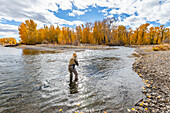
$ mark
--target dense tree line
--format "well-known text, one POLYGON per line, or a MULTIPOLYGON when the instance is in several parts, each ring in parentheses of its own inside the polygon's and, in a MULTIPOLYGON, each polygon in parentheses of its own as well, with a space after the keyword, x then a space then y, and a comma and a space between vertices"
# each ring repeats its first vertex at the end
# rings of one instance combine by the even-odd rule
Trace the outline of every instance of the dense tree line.
POLYGON ((100 21, 96 21, 94 24, 90 23, 86 23, 85 25, 78 26, 77 25, 75 29, 72 29, 68 27, 63 27, 60 29, 58 25, 56 28, 52 25, 50 27, 46 26, 43 27, 45 28, 37 29, 37 24, 32 20, 26 20, 25 23, 21 23, 21 24, 18 29, 22 44, 39 44, 43 43, 64 44, 72 44, 77 45, 81 43, 84 44, 96 44, 115 45, 136 44, 141 44, 139 45, 148 44, 159 44, 166 39, 166 40, 170 40, 170 29, 166 28, 162 25, 159 27, 152 27, 148 28, 149 24, 150 23, 142 24, 140 27, 133 31, 132 29, 128 29, 124 26, 120 25, 121 26, 112 27, 109 25, 107 20, 100 21))
POLYGON ((2 38, 1 40, 0 38, 0 43, 5 44, 16 44, 17 43, 15 38, 2 38))

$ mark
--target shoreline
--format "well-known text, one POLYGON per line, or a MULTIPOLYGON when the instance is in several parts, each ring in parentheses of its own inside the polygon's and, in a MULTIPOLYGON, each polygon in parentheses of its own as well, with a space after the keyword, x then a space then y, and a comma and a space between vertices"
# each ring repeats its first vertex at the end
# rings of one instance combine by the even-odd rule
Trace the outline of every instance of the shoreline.
POLYGON ((130 110, 127 111, 132 112, 130 111, 139 112, 149 112, 156 113, 161 112, 166 113, 170 112, 170 107, 169 103, 170 95, 170 51, 152 51, 152 49, 150 48, 155 47, 150 45, 148 47, 146 46, 141 46, 137 47, 135 51, 139 54, 140 57, 133 63, 133 70, 138 74, 145 84, 145 87, 142 87, 143 89, 142 93, 145 94, 145 98, 141 99, 138 103, 135 104, 135 107, 130 110))
MULTIPOLYGON (((75 50, 75 52, 78 52, 86 50, 84 49, 95 50, 107 50, 114 49, 118 49, 118 48, 114 46, 98 45, 81 45, 77 46, 71 45, 62 45, 46 44, 39 44, 35 45, 21 45, 13 47, 13 48, 22 49, 29 49, 33 50, 48 51, 58 52, 60 53, 70 50, 75 50)), ((2 47, 4 47, 3 45, 2 47)))
MULTIPOLYGON (((145 84, 145 87, 141 87, 143 88, 142 94, 143 92, 145 94, 145 98, 142 99, 137 102, 132 110, 128 110, 130 113, 131 111, 138 112, 152 112, 154 113, 159 112, 163 112, 168 113, 170 109, 169 101, 170 99, 170 90, 169 92, 170 86, 170 51, 152 51, 152 48, 159 45, 145 45, 141 46, 137 45, 133 45, 131 46, 127 46, 129 47, 136 48, 136 52, 139 57, 133 64, 133 70, 138 73, 138 74, 141 78, 145 84)), ((59 52, 59 53, 70 50, 75 50, 75 52, 78 52, 83 51, 86 49, 98 50, 117 49, 116 46, 95 45, 83 45, 79 46, 67 45, 62 45, 44 44, 40 44, 38 45, 20 45, 13 48, 26 49, 27 49, 51 51, 59 52)))

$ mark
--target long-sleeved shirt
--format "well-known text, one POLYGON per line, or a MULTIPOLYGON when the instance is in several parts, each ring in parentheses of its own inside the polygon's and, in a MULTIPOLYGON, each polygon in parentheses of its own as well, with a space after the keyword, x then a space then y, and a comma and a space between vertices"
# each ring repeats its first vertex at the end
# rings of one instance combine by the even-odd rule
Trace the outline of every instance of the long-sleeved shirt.
POLYGON ((72 66, 78 65, 76 66, 80 65, 78 63, 77 57, 74 57, 74 56, 70 59, 69 64, 69 66, 74 65, 72 66))

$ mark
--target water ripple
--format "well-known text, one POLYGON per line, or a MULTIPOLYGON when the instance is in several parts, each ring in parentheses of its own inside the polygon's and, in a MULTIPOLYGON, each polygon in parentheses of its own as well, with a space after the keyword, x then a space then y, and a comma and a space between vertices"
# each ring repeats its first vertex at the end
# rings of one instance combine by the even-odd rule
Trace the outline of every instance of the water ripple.
POLYGON ((69 113, 77 111, 90 112, 101 112, 105 111, 110 112, 117 112, 121 113, 126 112, 126 109, 132 106, 143 96, 140 92, 143 85, 142 81, 132 69, 131 66, 134 60, 133 58, 129 57, 134 51, 134 48, 116 47, 119 49, 94 50, 86 50, 78 52, 79 66, 80 67, 76 67, 79 75, 79 79, 76 83, 75 81, 71 82, 69 80, 69 74, 67 68, 68 62, 72 55, 75 50, 65 51, 64 53, 44 52, 46 51, 41 52, 32 50, 26 50, 11 48, 5 48, 0 47, 0 68, 0 112, 21 112, 36 113, 40 112, 45 113, 58 112, 60 108, 64 112, 69 113))

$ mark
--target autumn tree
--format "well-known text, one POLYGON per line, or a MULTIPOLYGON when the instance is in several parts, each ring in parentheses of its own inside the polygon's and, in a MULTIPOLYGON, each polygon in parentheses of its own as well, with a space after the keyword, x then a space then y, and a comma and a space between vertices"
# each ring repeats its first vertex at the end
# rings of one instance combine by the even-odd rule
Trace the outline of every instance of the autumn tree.
POLYGON ((94 42, 91 31, 92 31, 92 27, 91 29, 92 25, 91 23, 86 23, 84 28, 84 25, 82 25, 83 30, 82 37, 82 43, 86 43, 89 44, 90 43, 94 43, 94 42))
POLYGON ((147 44, 148 40, 149 41, 147 36, 148 36, 147 32, 148 34, 148 28, 147 28, 149 25, 149 23, 145 23, 147 24, 142 24, 139 28, 138 37, 137 44, 147 44))
POLYGON ((82 43, 82 30, 81 26, 76 26, 76 32, 77 40, 82 43))
POLYGON ((30 19, 31 20, 26 20, 25 23, 21 23, 21 24, 18 29, 19 31, 20 37, 22 41, 22 43, 27 44, 36 44, 36 29, 37 25, 38 24, 34 23, 34 21, 30 19))
POLYGON ((50 25, 49 31, 49 35, 48 39, 49 43, 54 43, 55 41, 55 34, 56 36, 55 31, 55 27, 52 25, 50 25))
POLYGON ((102 28, 101 29, 103 34, 102 39, 102 44, 107 44, 108 42, 108 38, 107 34, 109 33, 109 29, 107 23, 106 25, 107 20, 105 18, 102 22, 102 28))
POLYGON ((57 28, 55 30, 55 35, 54 39, 57 44, 59 43, 59 39, 61 31, 58 25, 57 28))
POLYGON ((154 27, 150 27, 149 32, 149 36, 150 44, 154 44, 155 32, 155 31, 154 27))
POLYGON ((98 34, 99 36, 98 32, 99 32, 98 28, 97 21, 96 21, 93 28, 93 34, 92 32, 94 40, 96 44, 99 44, 99 39, 97 38, 99 38, 98 34))
POLYGON ((44 39, 44 29, 40 28, 42 29, 38 29, 36 33, 36 44, 41 44, 44 39))
POLYGON ((28 43, 28 39, 29 41, 28 36, 28 30, 26 26, 26 24, 22 23, 21 24, 18 29, 19 30, 19 34, 21 39, 21 42, 25 44, 28 43))
MULTIPOLYGON (((99 44, 114 45, 135 44, 142 44, 140 45, 147 44, 159 44, 163 42, 164 40, 166 41, 170 40, 170 32, 169 28, 165 28, 162 24, 160 27, 150 27, 148 30, 149 23, 143 24, 135 30, 134 31, 130 28, 127 30, 125 26, 122 25, 116 26, 111 23, 114 23, 115 19, 105 19, 102 21, 96 21, 94 24, 90 23, 83 24, 80 26, 76 26, 75 29, 73 27, 72 29, 68 27, 62 27, 62 30, 58 25, 55 29, 54 25, 50 25, 50 26, 45 25, 44 28, 37 29, 37 24, 32 20, 26 20, 25 23, 21 23, 21 24, 18 29, 21 40, 22 43, 27 44, 40 44, 46 42, 46 43, 61 44, 68 44, 79 45, 80 43, 91 44, 99 44)), ((0 39, 1 43, 6 39, 0 39)), ((9 42, 12 43, 16 43, 14 42, 9 42)))
POLYGON ((118 27, 118 35, 119 45, 121 45, 126 44, 128 40, 127 39, 126 34, 127 30, 126 32, 126 27, 122 25, 121 25, 119 26, 118 27))
POLYGON ((164 42, 170 43, 170 29, 169 28, 165 28, 164 33, 164 38, 165 36, 164 42))
POLYGON ((128 39, 128 44, 132 44, 132 39, 133 31, 130 27, 129 29, 127 37, 128 39))
POLYGON ((16 44, 17 42, 15 38, 1 38, 0 41, 0 43, 5 44, 16 44))

